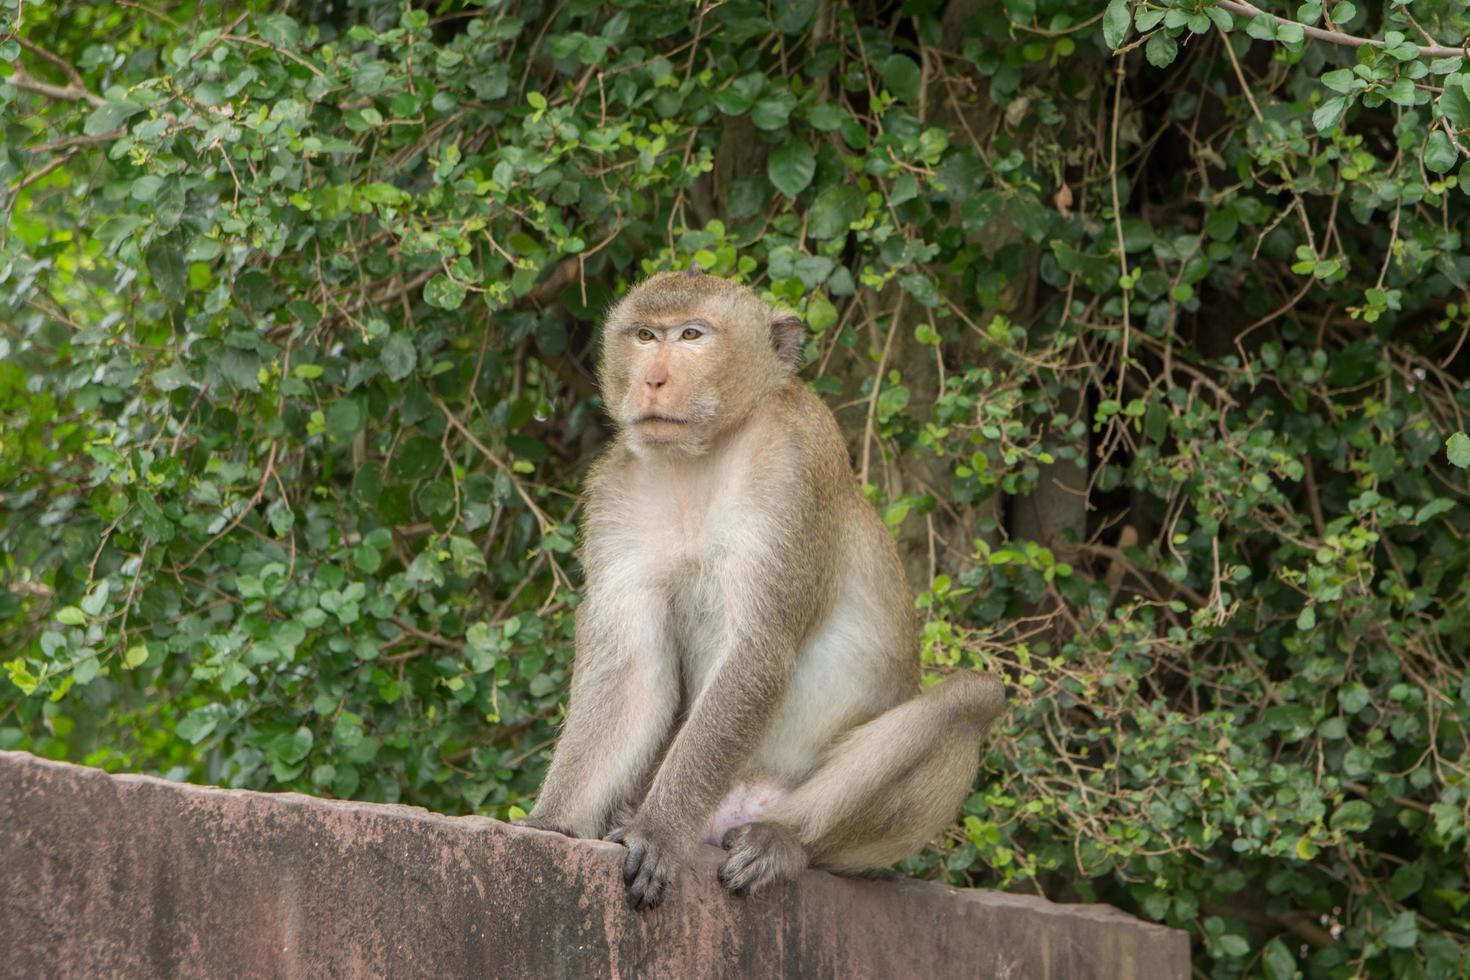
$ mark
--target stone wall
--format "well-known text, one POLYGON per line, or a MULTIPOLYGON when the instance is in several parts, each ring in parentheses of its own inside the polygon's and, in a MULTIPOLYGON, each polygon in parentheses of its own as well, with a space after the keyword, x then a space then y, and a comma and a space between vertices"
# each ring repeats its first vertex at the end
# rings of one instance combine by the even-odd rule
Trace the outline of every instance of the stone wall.
POLYGON ((0 977, 669 977, 808 977, 1185 978, 1190 972, 1186 934, 1136 920, 1108 906, 1056 905, 1036 898, 912 881, 859 881, 809 871, 800 881, 745 900, 727 895, 714 880, 721 852, 704 847, 659 909, 638 915, 625 908, 620 879, 621 847, 510 826, 484 817, 443 817, 419 809, 207 788, 44 761, 23 753, 0 752, 0 977))

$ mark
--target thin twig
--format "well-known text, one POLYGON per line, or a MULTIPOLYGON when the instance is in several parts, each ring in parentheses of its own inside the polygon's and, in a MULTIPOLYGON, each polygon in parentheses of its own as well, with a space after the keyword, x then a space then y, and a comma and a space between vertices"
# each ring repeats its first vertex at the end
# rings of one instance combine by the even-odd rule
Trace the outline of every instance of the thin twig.
POLYGON ((1116 397, 1120 404, 1124 401, 1124 383, 1127 373, 1128 351, 1130 336, 1130 288, 1127 282, 1129 276, 1117 178, 1118 166, 1118 145, 1122 88, 1126 76, 1125 59, 1119 58, 1115 63, 1116 76, 1111 129, 1111 159, 1109 173, 1111 188, 1122 292, 1122 333, 1119 362, 1118 388, 1116 397))
POLYGON ((874 427, 877 398, 882 386, 883 375, 888 361, 893 340, 900 328, 900 319, 905 297, 905 293, 900 289, 897 301, 891 317, 888 333, 882 351, 872 390, 868 400, 862 450, 860 474, 860 483, 864 484, 868 482, 871 443, 874 437, 874 427))
MULTIPOLYGON (((1293 24, 1301 28, 1307 37, 1347 47, 1387 46, 1383 40, 1350 35, 1337 31, 1323 29, 1271 14, 1241 0, 1217 0, 1217 7, 1247 19, 1267 14, 1280 23, 1293 24)), ((1465 49, 1436 44, 1416 45, 1420 57, 1437 58, 1463 58, 1467 55, 1465 49)))

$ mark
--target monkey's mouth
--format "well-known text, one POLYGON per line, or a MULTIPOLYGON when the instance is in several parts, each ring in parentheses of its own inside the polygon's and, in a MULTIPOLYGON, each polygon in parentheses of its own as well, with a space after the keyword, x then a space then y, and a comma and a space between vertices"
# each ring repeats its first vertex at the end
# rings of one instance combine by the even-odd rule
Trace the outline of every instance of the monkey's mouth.
POLYGON ((645 414, 634 419, 634 423, 639 425, 647 423, 662 423, 678 425, 685 425, 689 424, 689 420, 675 417, 655 414, 645 414))

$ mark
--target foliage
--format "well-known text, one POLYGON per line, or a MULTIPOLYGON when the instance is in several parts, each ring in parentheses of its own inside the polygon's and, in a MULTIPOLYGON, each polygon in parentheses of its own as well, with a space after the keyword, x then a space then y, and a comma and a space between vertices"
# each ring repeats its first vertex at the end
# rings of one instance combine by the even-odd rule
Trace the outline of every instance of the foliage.
POLYGON ((935 671, 976 666, 1006 672, 1017 694, 962 823, 909 871, 1116 905, 1192 931, 1202 975, 1461 977, 1467 963, 1470 444, 1466 440, 1470 259, 1465 253, 1470 64, 1430 39, 1465 37, 1470 19, 1456 3, 1274 5, 1058 0, 660 4, 644 0, 513 2, 103 5, 36 1, 0 6, 0 546, 0 747, 219 783, 508 815, 534 796, 567 684, 578 480, 606 436, 593 377, 597 315, 633 279, 695 260, 800 311, 809 329, 805 376, 839 413, 860 474, 899 540, 925 616, 925 654, 935 671))

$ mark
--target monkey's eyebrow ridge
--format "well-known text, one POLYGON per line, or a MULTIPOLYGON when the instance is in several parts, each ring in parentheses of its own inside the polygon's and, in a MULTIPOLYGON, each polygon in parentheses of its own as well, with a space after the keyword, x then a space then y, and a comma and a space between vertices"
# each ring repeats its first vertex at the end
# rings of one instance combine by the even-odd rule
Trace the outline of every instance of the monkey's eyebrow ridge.
POLYGON ((696 326, 711 334, 720 333, 720 328, 702 318, 680 319, 676 324, 671 321, 670 325, 663 325, 642 321, 633 322, 622 328, 620 332, 621 336, 635 336, 640 330, 647 329, 655 331, 679 329, 690 326, 696 326))

